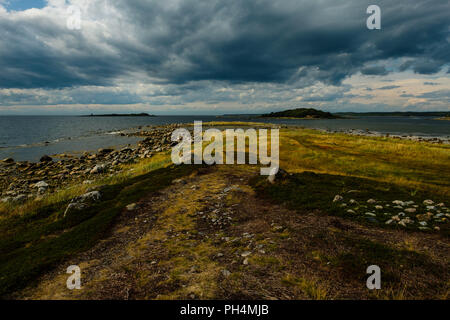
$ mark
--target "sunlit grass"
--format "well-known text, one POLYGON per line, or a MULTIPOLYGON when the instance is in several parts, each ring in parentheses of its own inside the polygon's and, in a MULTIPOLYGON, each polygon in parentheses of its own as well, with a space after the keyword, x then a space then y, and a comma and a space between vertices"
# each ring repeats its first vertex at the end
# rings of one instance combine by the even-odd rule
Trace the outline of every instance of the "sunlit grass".
POLYGON ((87 192, 87 190, 106 185, 113 185, 121 183, 131 178, 168 166, 171 162, 170 156, 168 153, 158 154, 149 159, 144 159, 136 163, 122 165, 120 172, 105 176, 103 175, 96 179, 91 177, 92 184, 84 184, 77 182, 75 182, 63 189, 56 190, 55 192, 50 193, 40 200, 29 200, 23 204, 17 205, 10 203, 0 203, 0 222, 5 219, 13 215, 33 214, 39 208, 62 202, 68 202, 73 198, 87 192))
POLYGON ((325 133, 314 130, 304 130, 282 129, 281 134, 280 166, 292 172, 312 171, 316 172, 368 178, 379 181, 428 190, 447 195, 450 194, 450 146, 434 144, 389 138, 367 137, 357 137, 349 135, 325 133))

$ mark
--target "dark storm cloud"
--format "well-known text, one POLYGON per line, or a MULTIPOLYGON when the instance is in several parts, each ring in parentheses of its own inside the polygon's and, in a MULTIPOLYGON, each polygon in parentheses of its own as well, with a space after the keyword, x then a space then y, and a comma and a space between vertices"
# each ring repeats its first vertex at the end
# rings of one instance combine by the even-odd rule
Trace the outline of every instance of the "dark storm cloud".
POLYGON ((118 78, 133 72, 144 72, 154 82, 180 84, 203 80, 216 80, 234 83, 257 82, 289 83, 299 86, 306 86, 318 81, 335 85, 348 76, 360 72, 365 75, 384 75, 388 73, 384 62, 388 59, 409 58, 401 65, 400 70, 411 69, 418 73, 429 74, 437 72, 449 62, 450 50, 448 35, 450 6, 447 0, 415 1, 411 0, 377 1, 382 11, 382 30, 370 30, 366 28, 366 8, 373 1, 349 0, 342 1, 270 0, 207 1, 191 0, 179 1, 109 0, 108 5, 113 7, 114 15, 103 14, 101 8, 105 1, 93 0, 85 9, 84 17, 93 23, 84 23, 82 31, 67 30, 65 20, 38 14, 16 18, 8 17, 0 19, 0 88, 54 88, 87 85, 108 86, 118 78))
POLYGON ((64 26, 53 23, 42 16, 37 16, 32 19, 28 18, 17 20, 0 19, 0 87, 7 88, 54 88, 81 85, 109 85, 113 78, 122 72, 119 62, 111 59, 105 51, 97 54, 92 50, 93 46, 81 33, 68 33, 64 26), (68 46, 59 50, 50 47, 47 41, 41 39, 64 43, 68 46))

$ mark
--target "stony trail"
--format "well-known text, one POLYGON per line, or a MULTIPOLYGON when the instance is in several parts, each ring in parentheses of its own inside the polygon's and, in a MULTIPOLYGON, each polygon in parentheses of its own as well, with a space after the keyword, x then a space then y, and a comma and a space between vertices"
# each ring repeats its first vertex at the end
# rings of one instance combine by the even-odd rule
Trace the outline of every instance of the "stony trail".
POLYGON ((320 212, 293 211, 259 198, 249 185, 250 179, 258 174, 258 168, 249 166, 214 166, 198 169, 194 174, 174 181, 172 185, 157 194, 142 198, 132 210, 124 209, 108 235, 91 249, 63 263, 14 296, 23 299, 281 299, 410 298, 409 294, 417 298, 448 298, 448 288, 439 276, 439 272, 449 269, 450 253, 448 239, 436 235, 368 227, 349 220, 330 216, 320 212), (372 292, 366 288, 366 266, 378 263, 371 253, 380 248, 393 255, 392 266, 384 272, 393 279, 384 291, 372 292), (68 290, 66 268, 71 265, 78 265, 82 271, 81 290, 68 290), (416 254, 428 257, 424 265, 410 263, 416 254), (398 252, 404 254, 398 263, 395 257, 398 252))

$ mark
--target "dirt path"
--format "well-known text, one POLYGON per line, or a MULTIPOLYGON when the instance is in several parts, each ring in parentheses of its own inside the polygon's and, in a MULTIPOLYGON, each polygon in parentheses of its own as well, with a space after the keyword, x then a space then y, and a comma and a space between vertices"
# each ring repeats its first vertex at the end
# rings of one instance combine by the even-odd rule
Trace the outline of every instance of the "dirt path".
POLYGON ((179 180, 156 196, 142 199, 133 211, 124 210, 108 236, 90 250, 66 262, 40 279, 37 284, 19 293, 17 297, 28 299, 280 299, 389 298, 448 298, 449 241, 439 236, 369 228, 350 221, 315 212, 304 213, 291 211, 258 198, 248 184, 249 179, 258 173, 258 168, 246 166, 216 166, 203 169, 188 177, 179 180), (370 264, 383 264, 387 286, 376 293, 367 290, 365 268, 370 264), (68 265, 78 265, 82 272, 82 290, 68 290, 66 286, 68 265))

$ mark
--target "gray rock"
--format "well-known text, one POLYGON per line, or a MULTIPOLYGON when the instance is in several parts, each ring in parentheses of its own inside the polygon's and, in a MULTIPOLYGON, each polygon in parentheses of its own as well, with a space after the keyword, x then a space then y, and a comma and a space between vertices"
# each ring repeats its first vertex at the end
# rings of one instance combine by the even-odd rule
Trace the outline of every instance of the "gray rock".
POLYGON ((101 165, 95 165, 90 171, 91 174, 96 174, 104 172, 106 167, 104 164, 99 164, 101 165))
POLYGON ((392 202, 392 203, 397 205, 398 206, 404 206, 405 204, 403 201, 399 200, 395 200, 393 201, 392 202))
POLYGON ((371 204, 376 203, 376 200, 372 199, 368 199, 367 202, 367 203, 371 204))
POLYGON ((71 201, 67 207, 64 213, 63 217, 65 217, 72 214, 73 213, 86 208, 91 204, 100 200, 101 196, 100 192, 98 191, 91 191, 73 199, 71 201))
POLYGON ((335 195, 334 200, 333 198, 333 202, 338 202, 343 200, 343 197, 339 195, 335 195))
POLYGON ((224 277, 229 277, 231 274, 231 272, 225 269, 224 270, 223 268, 222 273, 224 277))
POLYGON ((44 181, 41 181, 37 182, 35 185, 34 183, 34 187, 40 189, 40 188, 44 188, 44 189, 48 188, 49 185, 44 181))
POLYGON ((53 160, 50 156, 46 155, 45 155, 40 158, 40 162, 51 162, 53 160))
POLYGON ((424 200, 423 203, 423 204, 428 206, 429 205, 433 205, 434 203, 434 201, 427 199, 428 200, 424 200))
POLYGON ((92 201, 94 202, 100 200, 101 196, 100 192, 98 191, 93 191, 86 193, 74 199, 77 200, 74 202, 85 202, 92 201))
POLYGON ((128 205, 127 204, 126 208, 128 211, 132 211, 136 209, 137 208, 137 204, 135 203, 133 203, 128 205))
POLYGON ((98 150, 98 153, 101 155, 105 155, 110 153, 114 151, 114 149, 108 148, 102 148, 98 150))

